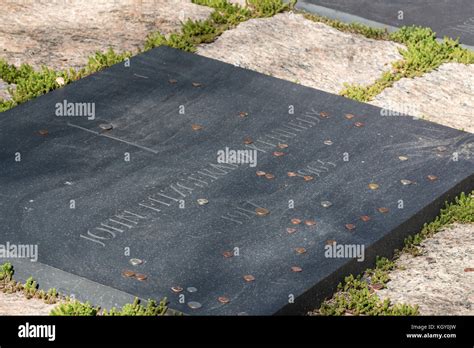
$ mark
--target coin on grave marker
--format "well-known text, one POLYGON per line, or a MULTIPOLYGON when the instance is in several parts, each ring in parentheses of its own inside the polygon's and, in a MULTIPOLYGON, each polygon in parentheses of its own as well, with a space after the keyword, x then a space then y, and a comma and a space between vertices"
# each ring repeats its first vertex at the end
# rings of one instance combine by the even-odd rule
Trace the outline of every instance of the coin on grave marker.
POLYGON ((113 125, 112 124, 104 123, 103 124, 99 124, 99 128, 105 131, 108 131, 113 129, 113 125))
POLYGON ((361 220, 365 222, 369 221, 371 218, 369 216, 365 215, 364 215, 360 217, 361 220))
POLYGON ((330 115, 326 112, 320 112, 320 116, 324 118, 328 118, 329 116, 330 115))
POLYGON ((148 276, 144 274, 137 274, 136 273, 135 278, 140 281, 144 281, 147 280, 148 276))
POLYGON ((291 270, 294 272, 302 272, 302 268, 297 266, 293 266, 292 268, 291 266, 291 270))
POLYGON ((375 183, 371 183, 367 186, 372 190, 377 190, 379 187, 379 185, 375 183))
POLYGON ((408 160, 408 157, 406 156, 400 156, 398 157, 400 161, 404 161, 408 160))
POLYGON ((316 221, 312 220, 306 220, 304 221, 305 225, 309 226, 313 226, 316 225, 316 221))
POLYGON ((193 293, 197 292, 198 291, 197 288, 193 287, 188 287, 187 290, 188 292, 193 293))
POLYGON ((274 154, 273 155, 276 157, 280 157, 285 155, 285 154, 284 152, 276 151, 272 153, 274 154))
POLYGON ((243 277, 246 282, 251 282, 255 280, 255 277, 252 275, 246 275, 243 277))
POLYGON ((38 134, 42 136, 46 136, 49 135, 49 131, 45 129, 42 129, 38 131, 38 134))
POLYGON ((347 224, 345 225, 346 229, 351 230, 353 230, 357 227, 353 224, 347 224))
POLYGON ((144 262, 140 259, 136 258, 133 258, 129 260, 130 264, 133 264, 131 265, 136 266, 141 264, 144 262))
POLYGON ((288 144, 279 143, 278 146, 278 148, 283 149, 288 148, 288 144))
POLYGON ((198 309, 202 307, 202 304, 201 303, 194 301, 190 301, 192 302, 188 302, 188 307, 192 309, 198 309))
POLYGON ((230 299, 226 297, 222 296, 220 297, 218 297, 218 301, 223 304, 226 304, 230 302, 230 299))
POLYGON ((274 179, 275 177, 274 175, 270 173, 266 173, 265 175, 265 179, 266 178, 270 180, 274 179))
POLYGON ((224 253, 223 251, 223 255, 225 258, 229 258, 234 256, 234 253, 231 251, 225 251, 224 253))
POLYGON ((178 286, 175 286, 170 289, 175 293, 179 293, 183 291, 183 288, 178 286))
POLYGON ((197 198, 197 203, 202 206, 203 205, 205 205, 209 203, 210 202, 206 199, 202 198, 198 199, 197 198))
POLYGON ((258 208, 254 211, 256 211, 256 215, 259 216, 265 216, 269 214, 270 213, 268 209, 262 208, 258 208))
POLYGON ((122 275, 129 278, 132 277, 136 276, 135 275, 135 272, 128 270, 126 270, 122 272, 122 275))
POLYGON ((249 114, 246 112, 241 112, 240 111, 239 116, 243 118, 243 117, 247 117, 249 114))
POLYGON ((202 85, 202 84, 198 82, 194 82, 192 83, 193 87, 201 87, 202 85))
POLYGON ((297 175, 297 173, 293 172, 289 172, 286 174, 290 177, 296 177, 297 175))
POLYGON ((302 178, 306 181, 310 181, 314 179, 314 177, 307 175, 302 178))
POLYGON ((287 233, 292 234, 296 232, 297 231, 296 228, 286 228, 287 233))
POLYGON ((257 171, 256 174, 258 176, 265 176, 266 174, 266 172, 262 171, 257 171))
POLYGON ((429 175, 427 176, 428 180, 432 181, 436 181, 438 178, 437 176, 433 175, 429 175))
POLYGON ((364 123, 360 122, 355 122, 354 125, 355 127, 360 128, 364 126, 364 123))
POLYGON ((243 143, 244 141, 244 144, 248 145, 253 143, 253 140, 249 137, 245 137, 243 143))
POLYGON ((178 81, 175 79, 170 79, 169 82, 171 84, 176 84, 178 81))
POLYGON ((326 145, 333 145, 333 142, 330 140, 325 140, 324 143, 326 145))
POLYGON ((350 120, 354 118, 354 115, 352 114, 346 114, 345 117, 346 119, 350 120))
POLYGON ((410 185, 413 183, 413 182, 409 180, 405 179, 403 179, 399 181, 405 186, 410 185))
POLYGON ((389 209, 385 207, 382 207, 378 208, 378 211, 381 213, 386 213, 390 210, 389 209))
POLYGON ((295 224, 300 224, 301 222, 301 220, 297 218, 293 218, 292 220, 291 218, 291 223, 297 225, 295 224))
POLYGON ((332 204, 330 201, 322 201, 321 204, 322 207, 327 208, 333 205, 332 204))
POLYGON ((298 247, 300 248, 295 248, 296 253, 298 254, 302 254, 306 253, 306 249, 302 247, 298 247))
POLYGON ((198 131, 203 129, 203 128, 202 126, 197 124, 194 124, 191 126, 194 131, 198 131))

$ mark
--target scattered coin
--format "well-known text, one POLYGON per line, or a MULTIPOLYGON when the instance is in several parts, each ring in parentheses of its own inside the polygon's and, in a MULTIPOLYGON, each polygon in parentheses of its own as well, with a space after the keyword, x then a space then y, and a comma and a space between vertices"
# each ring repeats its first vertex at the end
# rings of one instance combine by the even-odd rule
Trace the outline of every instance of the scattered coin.
POLYGON ((243 118, 248 116, 249 114, 246 112, 241 112, 240 111, 239 116, 243 118))
POLYGON ((292 228, 288 227, 290 228, 286 228, 286 231, 290 234, 292 234, 296 232, 297 231, 296 228, 292 228))
POLYGON ((271 180, 275 178, 275 177, 274 175, 270 173, 266 173, 265 176, 265 178, 271 180))
POLYGON ((137 274, 136 273, 135 278, 140 281, 144 281, 147 280, 148 276, 147 276, 143 274, 137 274))
POLYGON ((353 224, 347 224, 345 225, 346 229, 347 229, 351 231, 355 229, 357 227, 353 224))
POLYGON ((226 304, 230 302, 230 299, 226 297, 222 296, 220 297, 218 297, 218 301, 223 304, 226 304))
POLYGON ((377 190, 379 187, 379 185, 375 183, 371 183, 367 186, 372 190, 377 190))
POLYGON ((408 157, 406 156, 400 156, 398 157, 400 161, 404 161, 408 160, 408 157))
POLYGON ((170 289, 175 293, 179 293, 183 291, 183 288, 178 286, 175 286, 170 289))
POLYGON ((42 136, 46 136, 49 135, 49 131, 45 129, 42 129, 38 131, 38 134, 42 136))
POLYGON ((406 179, 402 179, 400 182, 405 186, 410 185, 414 182, 411 181, 406 179))
POLYGON ((428 180, 432 181, 436 181, 438 178, 437 176, 433 175, 429 175, 427 176, 428 180))
POLYGON ((194 87, 202 87, 202 84, 198 82, 193 82, 192 85, 194 87))
POLYGON ((293 218, 292 220, 291 218, 291 223, 297 225, 295 224, 300 224, 301 222, 301 220, 297 218, 293 218))
POLYGON ((354 118, 355 116, 352 114, 346 114, 345 117, 346 119, 350 120, 354 118))
POLYGON ((251 282, 255 280, 255 277, 252 275, 246 275, 242 278, 247 282, 251 282))
POLYGON ((197 124, 194 124, 191 126, 194 131, 198 131, 203 129, 203 128, 202 126, 197 124))
POLYGON ((305 220, 304 224, 308 226, 312 226, 316 225, 316 221, 312 220, 305 220))
POLYGON ((99 124, 99 128, 105 131, 108 131, 113 129, 113 125, 112 124, 104 123, 103 124, 99 124))
POLYGON ((298 254, 302 254, 306 253, 306 249, 302 247, 298 247, 300 248, 295 248, 296 253, 298 254))
POLYGON ((291 266, 291 270, 294 272, 302 272, 302 268, 297 266, 293 266, 292 268, 291 266))
POLYGON ((202 198, 198 199, 197 198, 197 203, 202 206, 203 205, 205 205, 209 203, 210 202, 206 199, 202 198))
POLYGON ((257 171, 256 174, 258 176, 265 176, 266 174, 266 172, 262 171, 257 171))
POLYGON ((354 125, 355 127, 360 128, 364 126, 364 123, 360 122, 355 122, 354 125))
POLYGON ((130 278, 135 276, 135 272, 128 270, 126 270, 122 272, 122 274, 125 278, 126 277, 130 278))
POLYGON ((262 208, 257 208, 256 211, 256 215, 261 217, 264 216, 268 215, 270 213, 268 209, 262 208))
POLYGON ((225 251, 224 253, 223 251, 223 256, 226 258, 230 258, 234 256, 234 253, 231 251, 225 251))
POLYGON ((290 147, 287 145, 289 144, 284 144, 280 143, 278 144, 278 148, 283 149, 290 147))
POLYGON ((328 207, 332 206, 332 203, 329 201, 322 201, 321 204, 321 206, 325 208, 330 208, 328 207))
POLYGON ((144 262, 140 259, 136 258, 133 258, 129 260, 129 263, 133 265, 134 266, 140 265, 144 262))
POLYGON ((306 181, 310 181, 314 179, 314 177, 307 175, 302 178, 306 181))
POLYGON ((187 290, 189 293, 194 293, 198 291, 197 288, 193 287, 188 287, 187 290))
POLYGON ((192 309, 198 309, 202 307, 202 304, 198 302, 192 301, 190 302, 188 302, 188 307, 192 309))
POLYGON ((276 157, 280 157, 285 155, 285 154, 284 152, 276 151, 272 153, 274 154, 273 155, 276 157))
POLYGON ((248 145, 253 143, 253 140, 249 137, 245 137, 243 143, 244 141, 244 144, 248 145))
POLYGON ((389 209, 385 207, 382 207, 378 208, 378 211, 381 213, 388 213, 389 211, 389 209))
POLYGON ((170 79, 168 82, 171 84, 176 84, 178 81, 175 79, 170 79))
POLYGON ((365 222, 367 222, 371 220, 370 216, 364 215, 360 217, 361 220, 365 222))
POLYGON ((328 118, 329 116, 330 115, 326 112, 320 112, 320 116, 324 118, 328 118))
POLYGON ((288 177, 296 177, 297 175, 297 173, 293 172, 289 172, 287 173, 288 177))
POLYGON ((333 142, 330 140, 325 140, 324 143, 326 145, 333 145, 333 142))

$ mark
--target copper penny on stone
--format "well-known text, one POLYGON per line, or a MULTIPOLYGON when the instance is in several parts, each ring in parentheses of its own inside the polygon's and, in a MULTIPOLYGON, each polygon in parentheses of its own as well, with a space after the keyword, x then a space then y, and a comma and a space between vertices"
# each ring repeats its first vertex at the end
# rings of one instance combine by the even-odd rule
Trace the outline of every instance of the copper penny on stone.
POLYGON ((307 175, 302 178, 306 181, 310 181, 314 179, 314 177, 307 175))
POLYGON ((312 226, 316 225, 316 221, 312 220, 305 220, 304 224, 308 226, 312 226))
POLYGON ((364 215, 360 217, 361 220, 365 222, 369 222, 367 221, 371 220, 370 216, 364 215))
POLYGON ((256 174, 258 176, 265 176, 266 174, 266 172, 262 171, 257 171, 256 174))
POLYGON ((435 181, 439 178, 437 176, 433 175, 429 175, 428 174, 427 179, 431 181, 435 181))
POLYGON ((176 84, 178 81, 175 79, 169 79, 168 83, 169 82, 171 84, 176 84))
POLYGON ((368 184, 369 189, 373 190, 377 190, 379 187, 379 185, 375 183, 372 183, 368 184))
POLYGON ((320 116, 324 118, 328 118, 329 116, 330 115, 326 112, 320 112, 320 116))
POLYGON ((171 288, 172 292, 177 293, 179 293, 183 291, 183 288, 178 286, 175 286, 171 288))
POLYGON ((202 84, 198 82, 193 82, 192 85, 194 87, 202 87, 202 84))
POLYGON ((347 224, 345 225, 346 229, 347 229, 351 231, 355 229, 357 227, 353 224, 347 224))
POLYGON ((246 275, 242 278, 247 282, 251 282, 255 280, 255 277, 252 275, 246 275))
POLYGON ((346 114, 345 117, 346 119, 350 120, 354 118, 355 116, 352 114, 346 114))
POLYGON ((239 115, 241 118, 247 117, 249 114, 246 112, 240 112, 239 115))
POLYGON ((271 180, 275 178, 275 177, 274 175, 270 173, 266 173, 265 176, 266 179, 271 180))
POLYGON ((190 127, 192 127, 192 130, 197 131, 199 131, 203 129, 203 128, 202 126, 197 124, 194 124, 190 127))
POLYGON ((42 136, 47 136, 49 135, 49 131, 45 129, 42 129, 38 131, 38 134, 42 136))
POLYGON ((218 296, 218 301, 223 304, 226 304, 230 302, 230 299, 226 297, 222 296, 220 296, 219 298, 218 296))
POLYGON ((293 218, 292 220, 291 218, 291 223, 296 225, 301 223, 302 222, 301 220, 297 218, 293 218))
POLYGON ((287 145, 289 144, 285 144, 282 143, 278 144, 278 148, 283 149, 290 147, 287 145))
POLYGON ((298 273, 301 272, 302 272, 302 268, 298 266, 293 266, 292 268, 291 266, 291 271, 294 272, 298 273))
POLYGON ((249 137, 245 137, 243 143, 244 141, 244 144, 248 145, 253 143, 253 140, 249 137))
POLYGON ((286 228, 287 233, 292 234, 296 232, 297 230, 296 228, 292 228, 288 227, 290 228, 286 228))
POLYGON ((144 281, 148 279, 148 276, 144 274, 137 274, 136 273, 135 278, 140 281, 144 281))
POLYGON ((388 213, 389 211, 389 209, 385 207, 382 207, 378 208, 378 211, 381 213, 388 213))
POLYGON ((270 213, 268 209, 264 208, 256 208, 256 215, 262 217, 268 215, 270 213))
POLYGON ((287 173, 288 177, 296 177, 297 175, 297 173, 293 172, 289 172, 287 173))
POLYGON ((284 152, 276 151, 272 153, 274 154, 273 155, 276 157, 281 157, 285 155, 285 154, 284 152))
POLYGON ((234 253, 231 251, 225 251, 224 253, 223 251, 223 256, 226 258, 230 258, 234 256, 234 253))
POLYGON ((125 277, 130 278, 135 276, 135 272, 128 270, 126 270, 122 272, 122 275, 125 277))
POLYGON ((306 249, 302 247, 298 247, 300 248, 295 248, 296 253, 298 254, 302 254, 306 253, 306 249))

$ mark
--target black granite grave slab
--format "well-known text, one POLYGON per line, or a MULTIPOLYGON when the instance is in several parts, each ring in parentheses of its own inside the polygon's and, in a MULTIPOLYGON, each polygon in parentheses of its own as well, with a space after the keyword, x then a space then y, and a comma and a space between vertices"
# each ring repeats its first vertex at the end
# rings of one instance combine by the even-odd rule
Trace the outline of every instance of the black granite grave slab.
POLYGON ((455 39, 459 37, 462 44, 474 46, 474 2, 471 0, 298 0, 298 7, 332 17, 341 17, 342 20, 355 21, 361 21, 360 18, 390 26, 398 27, 414 25, 432 28, 440 38, 447 36, 455 39), (344 13, 361 18, 349 17, 344 18, 344 13), (338 12, 327 11, 324 9, 330 9, 338 12))
MULTIPOLYGON (((131 59, 129 67, 122 63, 0 114, 0 243, 38 245, 38 263, 30 263, 35 275, 59 268, 61 289, 93 303, 120 301, 97 299, 98 284, 114 290, 146 299, 167 297, 172 308, 191 314, 214 315, 300 313, 313 307, 332 292, 339 281, 351 272, 358 272, 372 264, 376 255, 388 255, 402 245, 403 238, 437 215, 444 201, 474 188, 473 135, 411 117, 387 116, 378 108, 164 46, 131 59), (227 150, 257 150, 257 165, 217 163, 218 151, 227 150), (58 104, 71 103, 92 103, 96 117, 57 116, 58 104), (339 259, 326 254, 327 243, 365 248, 364 259, 359 262, 350 253, 339 259), (68 274, 90 282, 71 280, 71 290, 65 280, 68 274), (144 262, 134 266, 130 262, 133 257, 144 262), (190 309, 195 301, 203 307, 190 309), (271 175, 258 177, 257 170, 271 175)), ((43 276, 47 287, 56 285, 54 277, 43 276)), ((20 262, 23 275, 28 263, 20 262)))

